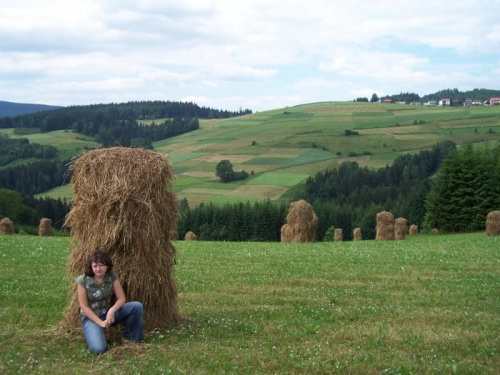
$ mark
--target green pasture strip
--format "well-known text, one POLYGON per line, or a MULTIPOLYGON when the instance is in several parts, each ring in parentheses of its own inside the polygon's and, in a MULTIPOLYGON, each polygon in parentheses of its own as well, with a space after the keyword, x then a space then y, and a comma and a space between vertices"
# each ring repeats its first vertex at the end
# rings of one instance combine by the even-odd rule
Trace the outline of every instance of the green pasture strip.
POLYGON ((197 139, 197 142, 201 144, 209 144, 213 143, 216 144, 224 143, 238 139, 236 138, 228 135, 227 137, 221 138, 203 138, 197 139))
POLYGON ((353 129, 363 129, 378 128, 391 127, 395 127, 397 123, 398 122, 394 119, 386 119, 388 120, 376 121, 355 121, 353 124, 353 129))
POLYGON ((209 178, 201 178, 190 176, 177 175, 174 180, 174 184, 173 184, 175 192, 180 191, 181 191, 187 188, 193 187, 194 186, 198 186, 208 179, 209 178))
POLYGON ((221 196, 214 198, 208 200, 209 203, 211 203, 219 205, 227 204, 244 203, 248 202, 252 203, 266 200, 264 198, 260 199, 252 197, 237 196, 231 195, 224 195, 226 196, 221 196))
POLYGON ((67 292, 74 277, 66 277, 66 266, 69 250, 69 238, 12 235, 0 237, 0 257, 3 263, 0 278, 0 343, 0 369, 4 374, 25 373, 48 374, 128 373, 227 374, 494 374, 500 373, 499 328, 500 238, 478 234, 414 236, 404 241, 369 241, 303 244, 176 241, 177 255, 175 273, 178 289, 178 303, 181 314, 187 318, 181 326, 146 333, 144 344, 138 345, 112 341, 108 352, 98 357, 88 353, 82 335, 58 334, 55 328, 61 320, 69 300, 67 292))
POLYGON ((283 163, 288 160, 290 159, 288 158, 272 157, 256 157, 242 163, 242 165, 279 165, 283 163))
POLYGON ((46 160, 47 159, 30 158, 26 158, 24 159, 17 159, 10 163, 6 165, 2 166, 0 166, 0 170, 9 169, 7 168, 15 167, 23 165, 32 164, 30 163, 38 162, 46 160))
POLYGON ((285 162, 277 168, 286 168, 301 165, 313 163, 326 160, 333 159, 337 156, 329 152, 320 150, 313 149, 306 152, 302 154, 295 158, 285 162))
POLYGON ((177 163, 188 160, 193 159, 198 157, 207 155, 207 153, 203 152, 188 152, 190 153, 185 153, 177 155, 170 157, 170 162, 174 164, 177 163))
POLYGON ((436 111, 437 112, 432 111, 434 112, 416 114, 406 115, 399 115, 394 118, 399 122, 405 121, 422 120, 438 120, 442 119, 443 120, 460 119, 467 118, 470 116, 468 112, 450 111, 446 111, 442 112, 436 111))
POLYGON ((291 187, 301 182, 310 176, 307 174, 296 174, 290 173, 272 172, 268 172, 263 174, 248 182, 247 185, 271 185, 278 186, 291 187))
POLYGON ((68 183, 64 185, 54 188, 42 193, 35 195, 35 197, 40 198, 40 197, 58 199, 58 198, 72 200, 73 198, 73 189, 71 183, 70 185, 68 180, 68 183))
POLYGON ((390 111, 379 111, 377 112, 353 112, 352 115, 354 117, 385 117, 392 116, 394 112, 390 111))
POLYGON ((197 187, 207 189, 211 189, 215 190, 220 191, 219 194, 224 194, 226 193, 222 191, 231 191, 235 189, 240 186, 245 184, 245 180, 230 182, 232 183, 224 183, 217 179, 218 180, 208 180, 197 186, 197 187))

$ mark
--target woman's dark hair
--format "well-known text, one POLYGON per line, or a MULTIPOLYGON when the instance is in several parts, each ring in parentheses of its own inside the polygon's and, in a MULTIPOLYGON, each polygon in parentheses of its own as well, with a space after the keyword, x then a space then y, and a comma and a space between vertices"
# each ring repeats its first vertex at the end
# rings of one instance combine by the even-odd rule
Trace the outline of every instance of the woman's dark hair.
POLYGON ((92 277, 95 275, 92 269, 92 264, 93 262, 98 263, 100 263, 108 267, 107 272, 111 271, 113 267, 113 265, 112 261, 110 257, 106 252, 99 250, 97 250, 91 255, 86 268, 85 275, 88 276, 92 277))

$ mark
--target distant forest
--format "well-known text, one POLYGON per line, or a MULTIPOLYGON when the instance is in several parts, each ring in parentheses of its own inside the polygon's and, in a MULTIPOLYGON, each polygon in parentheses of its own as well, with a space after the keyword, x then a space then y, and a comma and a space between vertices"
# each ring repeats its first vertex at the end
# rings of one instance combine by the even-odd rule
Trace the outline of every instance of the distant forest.
POLYGON ((395 102, 405 102, 409 103, 414 102, 425 102, 433 100, 438 101, 444 98, 448 98, 451 99, 454 105, 462 105, 467 98, 484 102, 488 100, 492 97, 500 97, 500 90, 482 89, 475 89, 467 91, 460 91, 456 88, 450 89, 441 90, 435 93, 425 95, 421 97, 415 93, 402 93, 393 95, 383 96, 381 100, 387 99, 391 99, 395 102))
POLYGON ((50 111, 40 112, 23 115, 0 118, 0 128, 37 128, 41 133, 57 130, 71 130, 86 135, 92 136, 105 147, 118 145, 126 147, 132 146, 152 148, 152 142, 161 140, 199 129, 198 119, 226 118, 253 113, 249 109, 234 111, 220 110, 207 107, 201 107, 192 102, 149 101, 116 104, 102 104, 83 106, 73 106, 50 111), (140 124, 137 120, 156 120, 159 119, 167 119, 161 122, 145 125, 140 124))

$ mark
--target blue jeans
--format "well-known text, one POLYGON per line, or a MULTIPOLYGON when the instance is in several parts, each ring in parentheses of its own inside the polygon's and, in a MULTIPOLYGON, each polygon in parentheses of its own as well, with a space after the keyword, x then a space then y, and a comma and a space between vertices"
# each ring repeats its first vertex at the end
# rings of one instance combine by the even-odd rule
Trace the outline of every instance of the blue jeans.
MULTIPOLYGON (((115 314, 115 320, 113 325, 119 324, 124 322, 125 324, 123 335, 125 339, 137 342, 142 342, 143 338, 143 307, 141 303, 133 301, 135 302, 126 302, 115 314)), ((86 317, 82 315, 81 319, 84 335, 90 351, 99 354, 105 352, 107 348, 107 343, 105 335, 105 330, 86 317)), ((101 320, 106 320, 106 313, 100 316, 101 320)))

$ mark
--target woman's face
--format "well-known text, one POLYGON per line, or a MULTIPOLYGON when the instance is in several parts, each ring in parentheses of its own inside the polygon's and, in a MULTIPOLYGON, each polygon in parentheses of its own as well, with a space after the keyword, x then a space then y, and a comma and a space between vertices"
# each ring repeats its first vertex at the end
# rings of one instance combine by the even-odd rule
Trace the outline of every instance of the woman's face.
POLYGON ((99 278, 103 277, 106 274, 108 267, 99 262, 92 262, 91 266, 95 276, 99 278))

